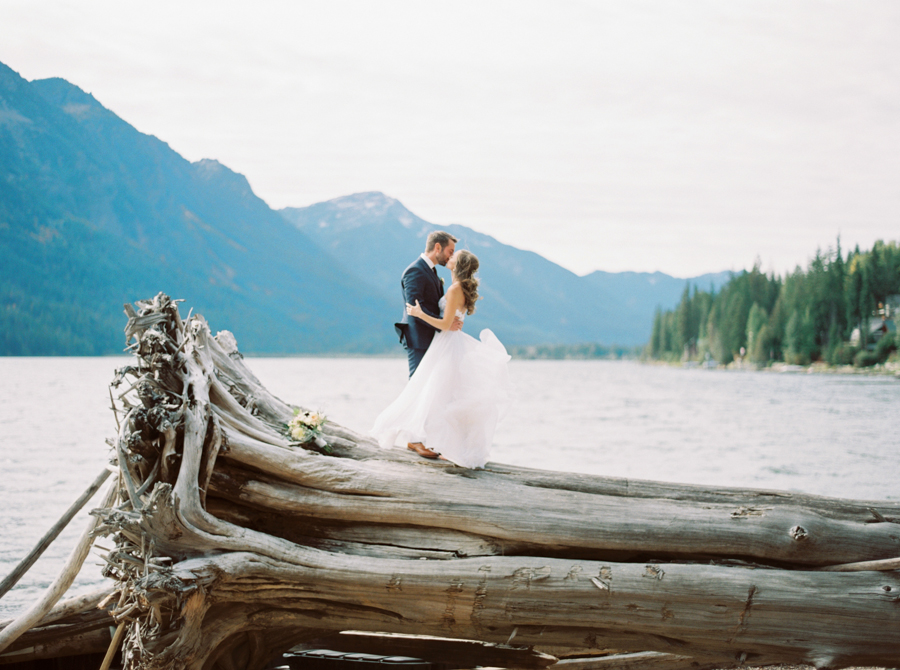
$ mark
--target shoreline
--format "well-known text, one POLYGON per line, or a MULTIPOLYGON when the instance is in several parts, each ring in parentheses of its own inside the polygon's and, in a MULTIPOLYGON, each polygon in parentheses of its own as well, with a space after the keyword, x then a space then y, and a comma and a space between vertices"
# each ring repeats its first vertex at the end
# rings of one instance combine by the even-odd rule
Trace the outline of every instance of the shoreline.
POLYGON ((900 378, 900 362, 895 361, 868 367, 858 368, 852 365, 835 366, 823 363, 814 363, 807 366, 791 365, 784 363, 775 363, 760 370, 784 373, 829 374, 839 374, 881 376, 894 376, 900 378))
POLYGON ((869 367, 860 368, 850 365, 835 366, 818 362, 807 365, 798 365, 781 362, 775 362, 769 365, 761 366, 751 363, 733 361, 725 365, 719 364, 711 366, 699 361, 676 361, 642 360, 641 363, 649 365, 657 365, 676 368, 720 371, 763 372, 790 374, 815 374, 893 377, 900 379, 900 362, 893 361, 869 367))

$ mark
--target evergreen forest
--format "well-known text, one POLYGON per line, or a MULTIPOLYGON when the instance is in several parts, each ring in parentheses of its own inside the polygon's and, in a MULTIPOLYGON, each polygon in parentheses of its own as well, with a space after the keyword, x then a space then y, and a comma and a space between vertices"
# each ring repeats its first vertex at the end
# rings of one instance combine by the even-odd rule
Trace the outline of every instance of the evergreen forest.
POLYGON ((896 311, 900 304, 900 250, 896 242, 877 241, 869 251, 860 251, 858 246, 844 257, 838 239, 836 248, 817 252, 805 270, 799 267, 784 277, 761 272, 759 260, 751 270, 736 274, 718 290, 704 291, 686 284, 679 305, 672 311, 657 309, 650 340, 644 353, 647 357, 658 360, 709 361, 727 364, 737 359, 761 366, 777 361, 799 365, 821 362, 833 365, 871 366, 885 361, 897 351, 895 320, 900 321, 896 311))

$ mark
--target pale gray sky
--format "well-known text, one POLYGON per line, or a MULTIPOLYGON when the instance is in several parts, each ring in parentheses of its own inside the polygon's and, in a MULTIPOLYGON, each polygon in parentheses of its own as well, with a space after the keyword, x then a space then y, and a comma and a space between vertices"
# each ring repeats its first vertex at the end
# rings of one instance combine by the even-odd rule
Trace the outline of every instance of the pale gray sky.
POLYGON ((188 159, 215 158, 247 176, 254 190, 273 207, 300 206, 360 191, 381 190, 436 224, 460 223, 540 254, 580 274, 601 270, 663 271, 678 276, 749 267, 758 255, 766 268, 784 272, 841 237, 844 247, 900 237, 900 4, 892 0, 665 1, 401 1, 253 2, 0 0, 0 60, 28 79, 59 76, 77 84, 141 131, 158 136, 188 159))

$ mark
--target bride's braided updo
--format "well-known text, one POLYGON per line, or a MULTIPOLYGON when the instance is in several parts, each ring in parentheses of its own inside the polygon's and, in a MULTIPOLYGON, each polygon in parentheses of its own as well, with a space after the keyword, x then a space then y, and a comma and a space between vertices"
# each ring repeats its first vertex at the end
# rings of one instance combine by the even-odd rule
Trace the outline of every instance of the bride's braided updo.
POLYGON ((479 260, 475 255, 466 250, 459 250, 456 255, 455 275, 463 291, 467 313, 470 315, 475 312, 475 302, 480 299, 477 291, 479 280, 473 276, 479 268, 479 260))

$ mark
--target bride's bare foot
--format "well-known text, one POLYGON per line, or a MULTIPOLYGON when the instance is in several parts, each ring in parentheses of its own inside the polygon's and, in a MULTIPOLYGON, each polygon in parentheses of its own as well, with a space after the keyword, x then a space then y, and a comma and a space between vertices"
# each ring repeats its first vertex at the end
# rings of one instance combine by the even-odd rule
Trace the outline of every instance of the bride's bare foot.
POLYGON ((414 443, 408 443, 407 446, 408 449, 414 451, 424 458, 435 459, 439 456, 437 453, 432 451, 426 447, 421 443, 418 442, 414 443))

